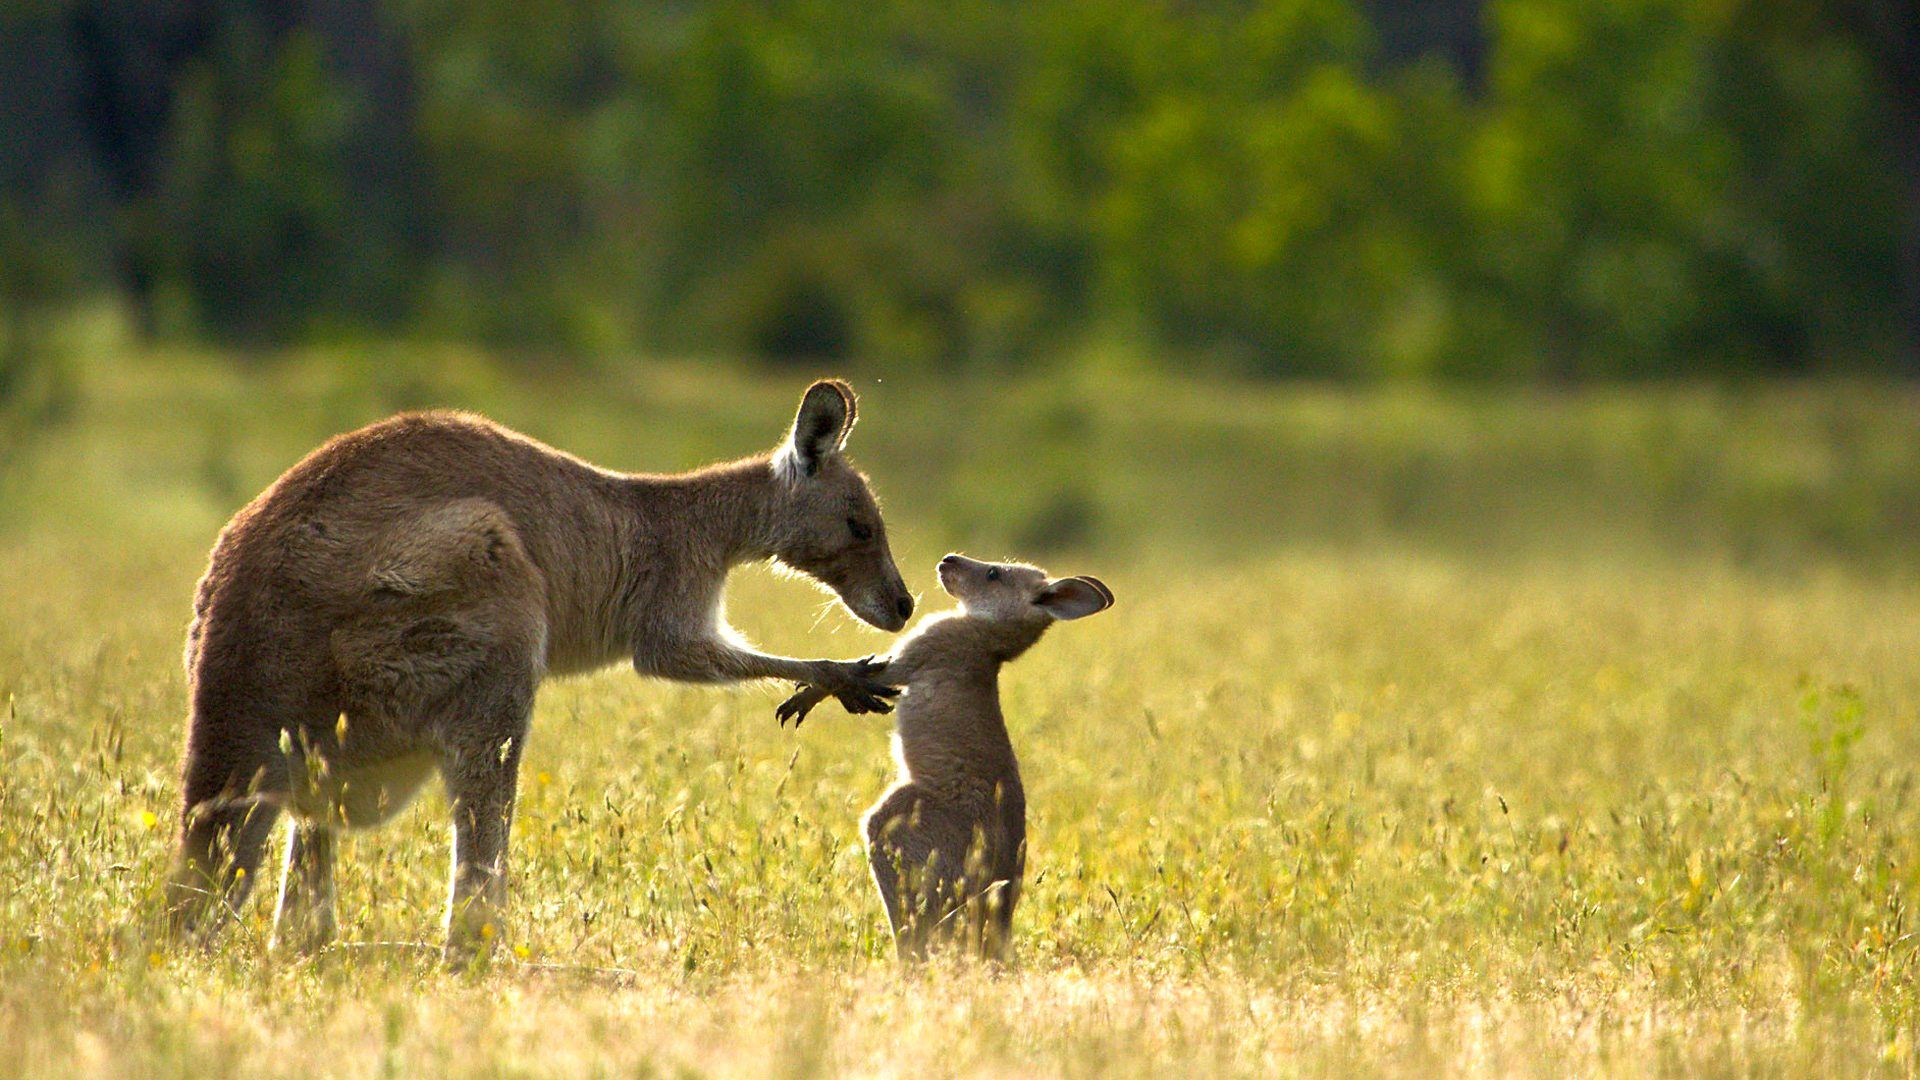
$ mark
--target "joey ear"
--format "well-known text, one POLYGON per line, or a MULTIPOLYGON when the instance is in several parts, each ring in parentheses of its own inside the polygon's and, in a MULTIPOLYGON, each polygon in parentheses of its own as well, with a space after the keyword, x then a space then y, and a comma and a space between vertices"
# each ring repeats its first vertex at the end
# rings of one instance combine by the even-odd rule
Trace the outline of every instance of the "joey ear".
POLYGON ((789 438, 789 449, 802 475, 815 475, 824 461, 841 451, 857 416, 856 398, 850 386, 837 378, 814 382, 804 395, 789 438))
POLYGON ((1115 598, 1107 586, 1095 578, 1083 576, 1052 580, 1041 591, 1034 602, 1045 609, 1057 619, 1066 620, 1081 618, 1104 610, 1113 604, 1115 598))

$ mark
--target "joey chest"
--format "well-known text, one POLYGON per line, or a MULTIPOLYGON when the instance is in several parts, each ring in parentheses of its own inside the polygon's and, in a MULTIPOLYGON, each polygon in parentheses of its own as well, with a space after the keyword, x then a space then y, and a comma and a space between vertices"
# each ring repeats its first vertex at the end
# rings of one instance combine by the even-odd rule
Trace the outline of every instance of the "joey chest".
POLYGON ((897 708, 893 749, 902 778, 953 797, 1002 802, 1023 796, 1017 760, 999 705, 997 690, 991 686, 957 686, 943 681, 916 679, 909 682, 897 708))

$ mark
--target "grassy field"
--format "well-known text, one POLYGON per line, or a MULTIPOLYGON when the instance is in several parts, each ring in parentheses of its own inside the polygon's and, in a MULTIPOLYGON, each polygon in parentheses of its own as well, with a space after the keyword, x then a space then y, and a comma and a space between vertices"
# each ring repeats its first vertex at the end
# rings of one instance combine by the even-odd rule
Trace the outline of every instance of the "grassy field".
MULTIPOLYGON (((1906 901, 1920 888, 1920 393, 1883 385, 1451 393, 1201 384, 1117 373, 967 382, 860 378, 864 414, 851 448, 885 497, 904 572, 933 610, 932 560, 949 546, 1103 576, 1120 597, 1112 613, 1059 629, 1002 680, 1030 791, 1032 855, 1011 970, 896 970, 858 843, 857 817, 889 780, 885 723, 824 708, 797 734, 773 724, 777 687, 699 691, 609 673, 546 688, 529 751, 515 836, 515 908, 498 963, 465 976, 442 972, 432 951, 445 887, 445 808, 437 795, 343 849, 340 947, 307 961, 266 954, 267 901, 212 954, 163 951, 154 941, 155 889, 168 855, 184 694, 179 655, 193 580, 223 518, 322 437, 410 405, 465 404, 613 467, 671 469, 772 444, 806 379, 648 364, 556 379, 431 350, 288 356, 121 355, 81 370, 74 405, 0 481, 0 1074, 169 1076, 671 1074, 1902 1075, 1914 1072, 1920 1031, 1920 942, 1906 901)), ((736 580, 733 618, 763 645, 795 654, 861 655, 886 645, 798 585, 756 571, 736 580)))

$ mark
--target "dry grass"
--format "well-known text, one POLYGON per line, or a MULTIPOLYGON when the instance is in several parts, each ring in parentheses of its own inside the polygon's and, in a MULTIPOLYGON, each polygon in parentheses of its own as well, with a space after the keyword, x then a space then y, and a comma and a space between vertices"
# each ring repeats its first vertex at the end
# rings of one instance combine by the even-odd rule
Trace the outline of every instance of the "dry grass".
MULTIPOLYGON (((437 796, 343 850, 343 946, 310 961, 265 954, 266 902, 213 954, 163 952, 152 943, 153 891, 166 856, 184 692, 177 658, 191 583, 219 517, 341 413, 339 381, 304 365, 262 377, 282 411, 258 418, 239 406, 265 390, 199 361, 174 371, 153 360, 95 375, 84 410, 12 479, 0 572, 0 1073, 184 1075, 909 1074, 1905 1074, 1916 1066, 1916 937, 1904 900, 1917 887, 1920 585, 1899 559, 1849 543, 1741 558, 1738 544, 1686 546, 1640 519, 1558 544, 1480 547, 1483 533, 1525 534, 1525 515, 1453 528, 1379 525, 1365 543, 1254 541, 1269 510, 1200 502, 1161 529, 1127 518, 1136 539, 1046 561, 1106 577, 1122 600, 1111 614, 1057 631, 1003 680, 1033 803, 1031 878, 1013 971, 895 970, 857 843, 856 816, 886 783, 885 725, 823 709, 797 736, 772 724, 773 689, 716 692, 645 683, 618 672, 548 687, 529 751, 515 846, 516 910, 499 963, 464 977, 443 973, 420 943, 433 941, 445 877, 444 809, 437 796), (1219 552, 1181 559, 1181 530, 1218 517, 1219 552)), ((976 489, 936 490, 910 456, 887 455, 877 422, 865 460, 894 506, 909 582, 929 587, 931 557, 986 500, 976 489)), ((859 655, 885 642, 833 615, 813 627, 817 596, 755 573, 734 591, 735 616, 763 642, 786 651, 859 655)), ((1265 420, 1294 441, 1311 396, 1225 393, 1172 449, 1214 480, 1246 468, 1236 449, 1265 420)), ((595 446, 618 439, 620 399, 552 406, 506 379, 480 403, 553 409, 550 435, 595 446)), ((1121 445, 1088 480, 1107 521, 1157 488, 1121 445)), ((748 426, 729 412, 639 436, 671 465, 748 426)), ((1850 414, 1848 392, 1807 389, 1771 405, 1784 415, 1850 414)), ((1129 424, 1138 400, 1082 401, 1096 443, 1129 424)), ((724 385, 779 426, 787 383, 724 385)), ((692 396, 704 376, 668 371, 656 394, 692 396)), ((1699 403, 1646 395, 1647 424, 1699 403)), ((1778 461, 1818 454, 1786 423, 1778 461)), ((1832 506, 1879 505, 1854 490, 1832 506)), ((1436 418, 1483 406, 1437 403, 1436 418)))

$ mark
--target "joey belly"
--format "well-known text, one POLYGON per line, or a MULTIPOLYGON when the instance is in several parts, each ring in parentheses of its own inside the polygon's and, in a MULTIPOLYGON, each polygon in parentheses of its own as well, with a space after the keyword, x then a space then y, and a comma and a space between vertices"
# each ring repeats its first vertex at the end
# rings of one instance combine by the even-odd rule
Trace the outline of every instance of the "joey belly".
MULTIPOLYGON (((1003 731, 981 730, 970 725, 942 724, 936 716, 910 715, 901 718, 894 740, 894 755, 903 775, 947 799, 964 802, 982 798, 991 799, 996 791, 1018 790, 1020 783, 1017 761, 1003 731)), ((903 713, 914 704, 910 693, 900 708, 903 713)))

